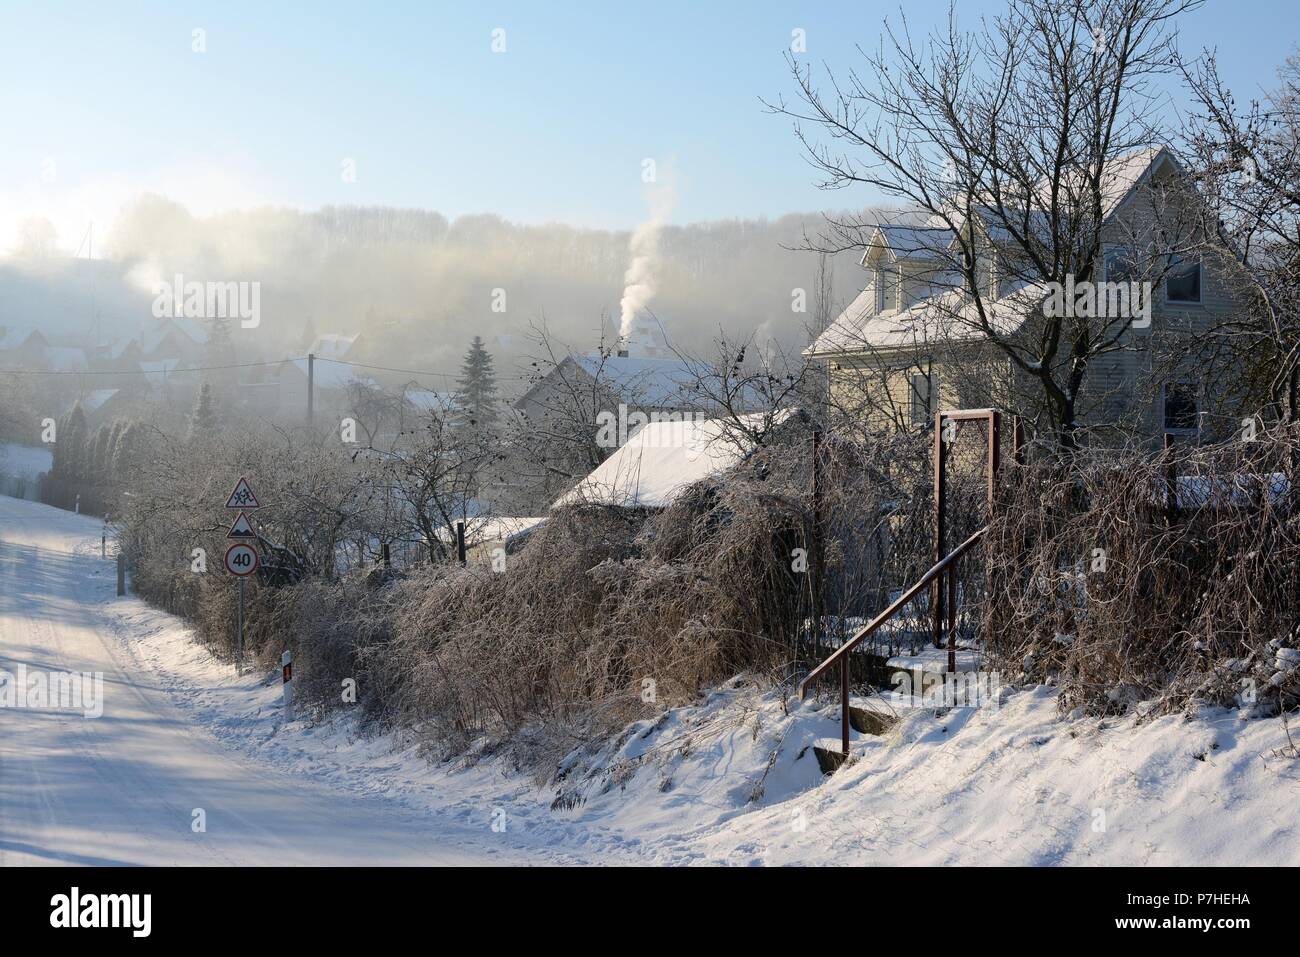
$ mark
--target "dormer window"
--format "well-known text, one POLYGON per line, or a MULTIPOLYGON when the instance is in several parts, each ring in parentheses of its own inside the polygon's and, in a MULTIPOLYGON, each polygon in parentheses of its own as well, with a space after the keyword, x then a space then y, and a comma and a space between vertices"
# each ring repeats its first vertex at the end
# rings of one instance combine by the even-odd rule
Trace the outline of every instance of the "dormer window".
POLYGON ((874 270, 874 276, 873 280, 875 291, 875 312, 878 314, 883 313, 885 309, 884 269, 878 263, 874 270))
POLYGON ((1166 297, 1168 302, 1199 304, 1201 300, 1201 265, 1199 261, 1181 259, 1173 255, 1170 259, 1170 267, 1166 277, 1166 297))

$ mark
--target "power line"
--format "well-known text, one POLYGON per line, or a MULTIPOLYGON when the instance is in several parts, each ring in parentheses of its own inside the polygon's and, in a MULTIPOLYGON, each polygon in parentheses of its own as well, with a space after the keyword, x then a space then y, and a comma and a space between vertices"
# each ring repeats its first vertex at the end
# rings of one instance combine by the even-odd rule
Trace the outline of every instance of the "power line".
MULTIPOLYGON (((229 370, 280 365, 284 363, 306 361, 306 355, 266 361, 210 366, 201 366, 154 370, 47 370, 25 369, 0 369, 0 375, 57 376, 137 376, 180 375, 185 373, 229 370)), ((459 374, 397 368, 331 358, 315 355, 315 361, 347 365, 359 368, 425 377, 440 377, 446 379, 459 379, 459 374)), ((530 374, 493 374, 496 380, 518 380, 525 381, 537 378, 538 373, 530 374)))
POLYGON ((105 376, 176 375, 193 372, 215 371, 279 365, 283 362, 305 360, 304 356, 268 361, 225 365, 192 367, 152 370, 125 370, 121 371, 103 370, 42 370, 20 369, 0 369, 0 375, 63 376, 105 376))
MULTIPOLYGON (((318 355, 314 357, 317 362, 329 362, 373 370, 391 372, 426 377, 440 377, 450 379, 459 379, 459 374, 396 368, 362 363, 348 360, 328 358, 318 355)), ((536 378, 538 374, 498 374, 494 372, 493 379, 511 379, 528 380, 536 378)))

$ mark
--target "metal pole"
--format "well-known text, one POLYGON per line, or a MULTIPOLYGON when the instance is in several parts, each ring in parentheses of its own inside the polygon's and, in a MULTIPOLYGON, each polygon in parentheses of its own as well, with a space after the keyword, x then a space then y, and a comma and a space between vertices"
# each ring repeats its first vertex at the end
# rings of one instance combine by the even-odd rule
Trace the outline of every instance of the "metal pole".
POLYGON ((841 699, 842 709, 841 722, 842 744, 842 755, 846 760, 849 755, 849 655, 845 653, 841 659, 840 677, 841 681, 841 699))
POLYGON ((238 640, 237 647, 237 672, 242 674, 244 651, 244 604, 245 596, 244 577, 238 577, 238 596, 237 629, 238 640))
MULTIPOLYGON (((933 556, 934 564, 938 564, 944 557, 946 482, 945 453, 943 438, 944 417, 940 411, 935 413, 934 490, 933 520, 934 530, 933 556)), ((944 584, 942 573, 932 585, 931 594, 932 620, 932 640, 935 648, 942 648, 944 609, 944 584)))
POLYGON ((822 478, 820 466, 820 457, 823 434, 819 429, 812 433, 812 553, 811 598, 813 625, 814 658, 820 658, 820 647, 822 616, 822 584, 823 580, 822 557, 822 478))
POLYGON ((308 362, 307 377, 307 425, 313 424, 314 410, 314 354, 308 354, 307 358, 308 362))
POLYGON ((462 520, 456 523, 456 533, 458 561, 463 566, 467 565, 467 560, 465 534, 465 524, 462 520))
POLYGON ((957 629, 956 625, 957 619, 958 588, 957 571, 959 561, 955 561, 947 572, 948 582, 948 673, 956 673, 955 641, 957 629))

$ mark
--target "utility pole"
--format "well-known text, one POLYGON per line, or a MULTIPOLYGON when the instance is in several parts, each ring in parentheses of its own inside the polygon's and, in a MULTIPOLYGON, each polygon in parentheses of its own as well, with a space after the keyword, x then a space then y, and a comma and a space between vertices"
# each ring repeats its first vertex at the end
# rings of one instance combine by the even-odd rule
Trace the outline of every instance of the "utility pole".
POLYGON ((314 354, 309 353, 307 357, 308 362, 307 373, 307 425, 313 425, 314 403, 314 354))

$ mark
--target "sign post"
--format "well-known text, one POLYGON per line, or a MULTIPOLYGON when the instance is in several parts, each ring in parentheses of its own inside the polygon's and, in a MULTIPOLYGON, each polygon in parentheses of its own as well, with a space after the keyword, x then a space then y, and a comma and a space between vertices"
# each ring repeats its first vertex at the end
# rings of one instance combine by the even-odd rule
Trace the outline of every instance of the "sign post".
POLYGON ((260 508, 260 503, 245 478, 241 477, 226 503, 225 508, 240 510, 227 536, 233 542, 226 551, 223 562, 225 568, 229 574, 236 576, 238 585, 237 634, 237 672, 242 673, 244 656, 245 578, 255 573, 261 561, 258 549, 248 541, 256 542, 258 538, 245 510, 260 508))

